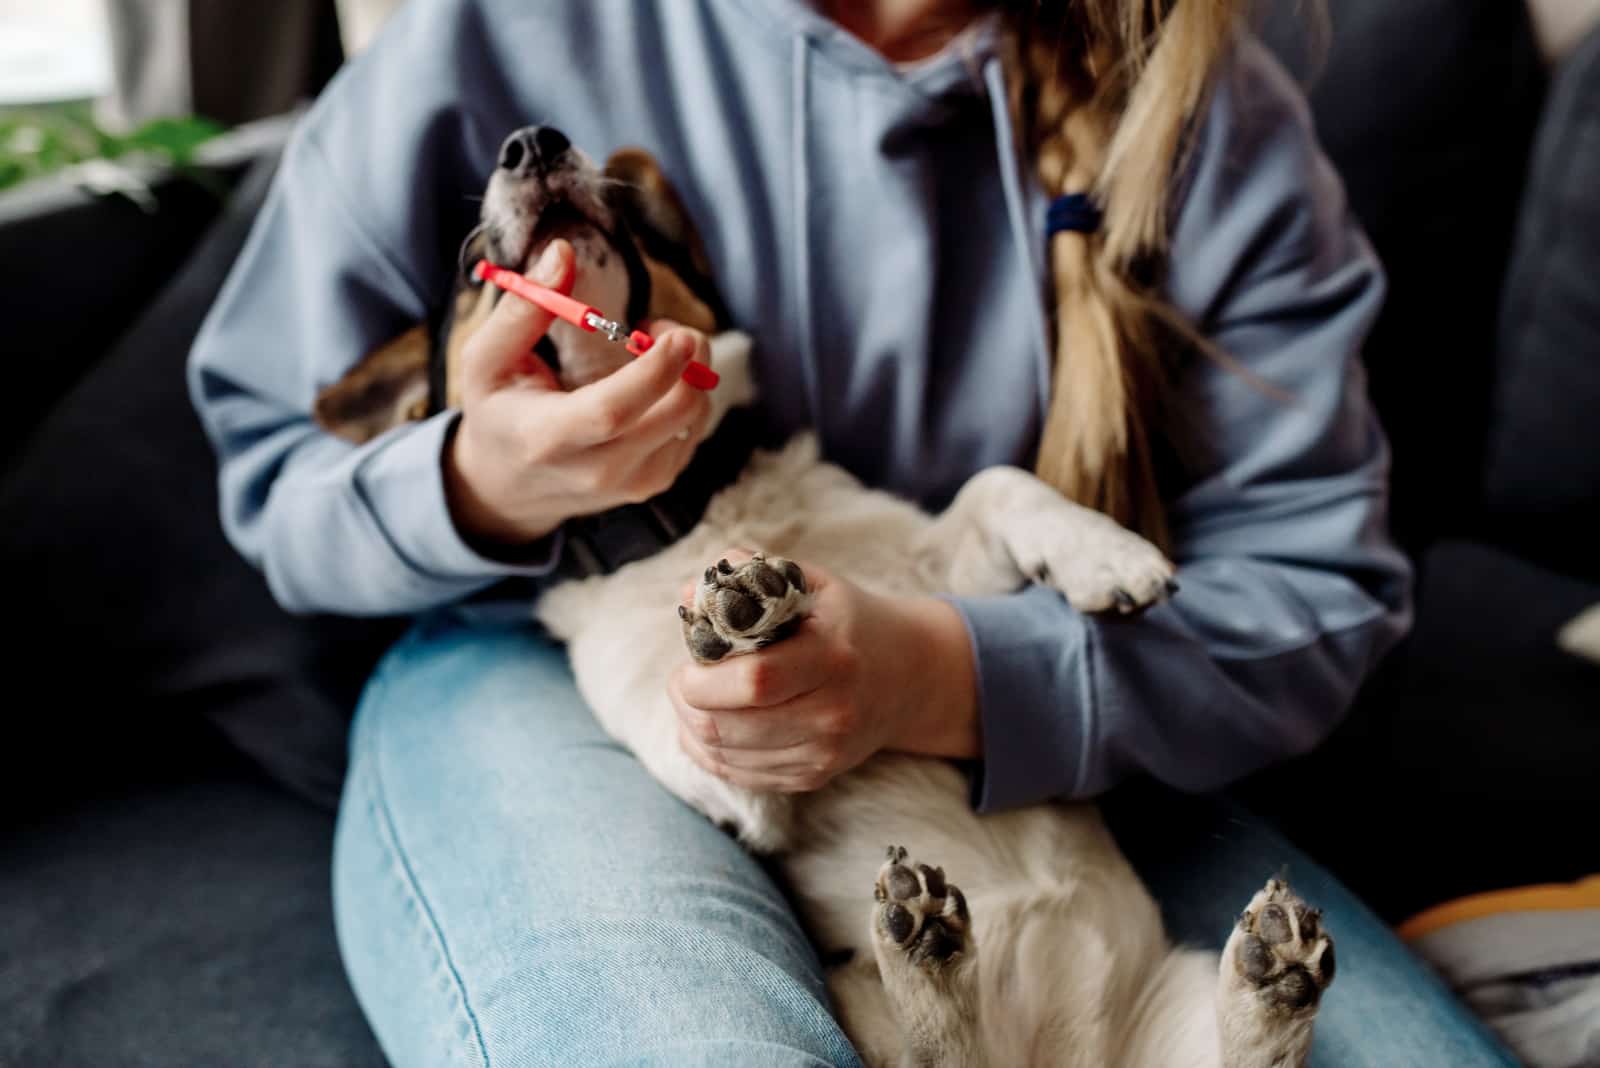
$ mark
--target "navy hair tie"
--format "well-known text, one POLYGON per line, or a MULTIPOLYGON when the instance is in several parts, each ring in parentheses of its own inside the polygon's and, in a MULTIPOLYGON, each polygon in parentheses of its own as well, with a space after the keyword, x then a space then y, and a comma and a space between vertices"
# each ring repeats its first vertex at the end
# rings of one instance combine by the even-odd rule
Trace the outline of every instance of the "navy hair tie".
POLYGON ((1093 233, 1099 229, 1104 215, 1086 193, 1072 193, 1055 198, 1050 204, 1047 215, 1046 235, 1051 236, 1061 232, 1093 233))

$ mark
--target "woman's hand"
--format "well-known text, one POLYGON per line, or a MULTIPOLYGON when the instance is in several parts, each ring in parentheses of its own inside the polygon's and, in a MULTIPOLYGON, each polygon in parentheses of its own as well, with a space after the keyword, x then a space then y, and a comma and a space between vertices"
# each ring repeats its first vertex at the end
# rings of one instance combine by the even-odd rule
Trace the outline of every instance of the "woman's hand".
POLYGON ((799 792, 815 790, 884 748, 952 757, 972 757, 980 752, 975 669, 966 626, 952 605, 934 598, 898 598, 875 595, 819 568, 802 564, 814 609, 793 636, 768 648, 711 665, 686 663, 672 676, 668 691, 679 716, 680 742, 688 755, 707 770, 739 786, 766 791, 799 792))
MULTIPOLYGON (((551 315, 526 301, 506 296, 465 346, 461 367, 463 415, 445 455, 445 481, 452 517, 466 539, 513 549, 545 535, 571 517, 601 512, 624 503, 643 501, 669 487, 691 458, 706 429, 710 405, 706 394, 681 382, 681 373, 691 358, 710 363, 709 343, 702 333, 665 322, 652 325, 659 340, 647 353, 603 379, 567 393, 550 370, 531 350, 552 324, 551 315)), ((534 281, 568 293, 574 281, 574 252, 568 241, 552 241, 531 274, 534 281)))

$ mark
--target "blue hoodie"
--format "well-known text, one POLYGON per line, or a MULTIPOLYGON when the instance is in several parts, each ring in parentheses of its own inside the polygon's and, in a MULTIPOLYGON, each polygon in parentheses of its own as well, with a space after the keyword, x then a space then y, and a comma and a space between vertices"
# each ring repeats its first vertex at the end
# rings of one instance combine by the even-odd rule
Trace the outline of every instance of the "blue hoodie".
MULTIPOLYGON (((558 537, 539 558, 512 566, 474 553, 452 525, 443 490, 440 454, 457 414, 444 413, 357 447, 325 435, 309 419, 314 396, 377 344, 439 310, 451 290, 456 252, 505 133, 529 122, 551 121, 597 158, 626 143, 649 148, 686 197, 735 322, 754 335, 762 417, 782 432, 815 427, 826 455, 867 481, 939 508, 981 467, 1032 462, 1050 382, 1043 251, 1046 201, 1011 135, 993 27, 981 25, 931 61, 897 68, 799 0, 412 0, 364 56, 341 72, 296 133, 268 203, 191 356, 191 393, 221 460, 222 522, 288 610, 361 614, 414 612, 479 593, 507 576, 547 577, 561 552, 558 537)), ((1098 792, 1140 770, 1185 789, 1208 789, 1319 742, 1342 715, 1364 675, 1406 627, 1409 568, 1385 537, 1387 447, 1366 395, 1359 349, 1382 300, 1383 276, 1314 137, 1299 93, 1258 43, 1243 37, 1218 80, 1174 214, 1167 295, 1243 366, 1292 396, 1287 402, 1204 360, 1179 382, 1183 408, 1207 427, 1209 463, 1170 504, 1182 594, 1130 624, 1082 617, 1049 589, 957 601, 976 650, 985 756, 975 795, 985 810, 1098 792)))

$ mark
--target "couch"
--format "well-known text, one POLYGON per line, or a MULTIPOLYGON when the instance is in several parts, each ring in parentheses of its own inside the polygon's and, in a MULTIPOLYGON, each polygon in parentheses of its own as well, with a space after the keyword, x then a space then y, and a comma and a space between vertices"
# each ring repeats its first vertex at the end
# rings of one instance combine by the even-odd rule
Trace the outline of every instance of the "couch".
MULTIPOLYGON (((157 213, 53 183, 0 198, 0 285, 14 411, 0 440, 0 566, 15 614, 4 653, 10 685, 0 782, 0 1066, 173 1065, 383 1065, 340 969, 329 907, 329 855, 346 724, 365 673, 405 621, 289 618, 218 532, 213 461, 187 402, 182 372, 189 341, 247 233, 275 164, 270 148, 236 165, 156 182, 157 213)), ((1268 38, 1310 83, 1318 125, 1391 272, 1391 300, 1367 353, 1374 394, 1395 446, 1396 532, 1419 566, 1419 618, 1413 638, 1386 663, 1343 728, 1320 750, 1242 784, 1238 793, 1322 858, 1391 920, 1455 893, 1600 871, 1592 815, 1600 801, 1600 669, 1555 650, 1552 631, 1600 595, 1600 159, 1600 35, 1592 36, 1547 84, 1521 5, 1487 0, 1346 0, 1325 48, 1269 19, 1268 38)))

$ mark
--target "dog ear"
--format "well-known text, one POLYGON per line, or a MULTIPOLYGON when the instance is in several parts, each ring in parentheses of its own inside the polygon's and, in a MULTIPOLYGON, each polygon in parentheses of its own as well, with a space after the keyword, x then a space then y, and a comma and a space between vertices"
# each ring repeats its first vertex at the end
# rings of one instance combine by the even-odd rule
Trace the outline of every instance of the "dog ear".
POLYGON ((659 243, 684 252, 697 272, 710 276, 710 269, 700 237, 679 196, 653 156, 642 148, 626 147, 616 151, 607 162, 604 174, 616 183, 611 188, 616 198, 613 206, 622 213, 639 238, 653 245, 659 243))
POLYGON ((612 180, 610 202, 633 234, 652 280, 651 316, 671 318, 712 334, 728 326, 726 309, 713 283, 710 265, 702 240, 679 195, 652 155, 640 148, 623 148, 614 153, 606 163, 605 175, 612 180))
POLYGON ((458 266, 457 287, 475 287, 482 284, 473 273, 477 263, 488 256, 487 224, 480 222, 471 230, 463 241, 458 252, 458 266))
POLYGON ((435 396, 442 392, 444 408, 457 408, 461 406, 460 383, 464 380, 461 364, 467 342, 486 321, 496 305, 501 291, 493 286, 481 283, 475 286, 466 283, 459 288, 452 303, 444 332, 443 360, 437 369, 443 372, 443 380, 435 383, 435 396))
POLYGON ((337 382, 318 393, 313 416, 323 429, 359 445, 398 425, 424 418, 428 413, 430 340, 426 325, 419 325, 370 353, 337 382))
MULTIPOLYGON (((429 414, 433 397, 443 395, 452 369, 444 362, 435 363, 429 326, 420 324, 367 355, 340 380, 319 393, 314 406, 314 418, 326 430, 349 441, 361 444, 402 423, 423 419, 429 414)), ((466 236, 458 253, 458 279, 443 331, 446 360, 453 359, 495 303, 485 297, 489 289, 472 277, 473 266, 486 254, 487 238, 481 223, 466 236)), ((447 398, 445 406, 451 406, 455 398, 447 398)))
POLYGON ((459 251, 457 286, 447 310, 442 331, 442 358, 430 366, 432 397, 439 398, 444 409, 460 407, 459 384, 462 380, 460 362, 465 344, 486 320, 496 304, 501 291, 477 278, 473 272, 477 262, 489 256, 486 224, 480 223, 469 232, 459 251))
POLYGON ((710 335, 718 334, 722 328, 715 313, 671 267, 641 251, 640 257, 651 280, 650 298, 647 317, 651 319, 668 319, 710 335))

